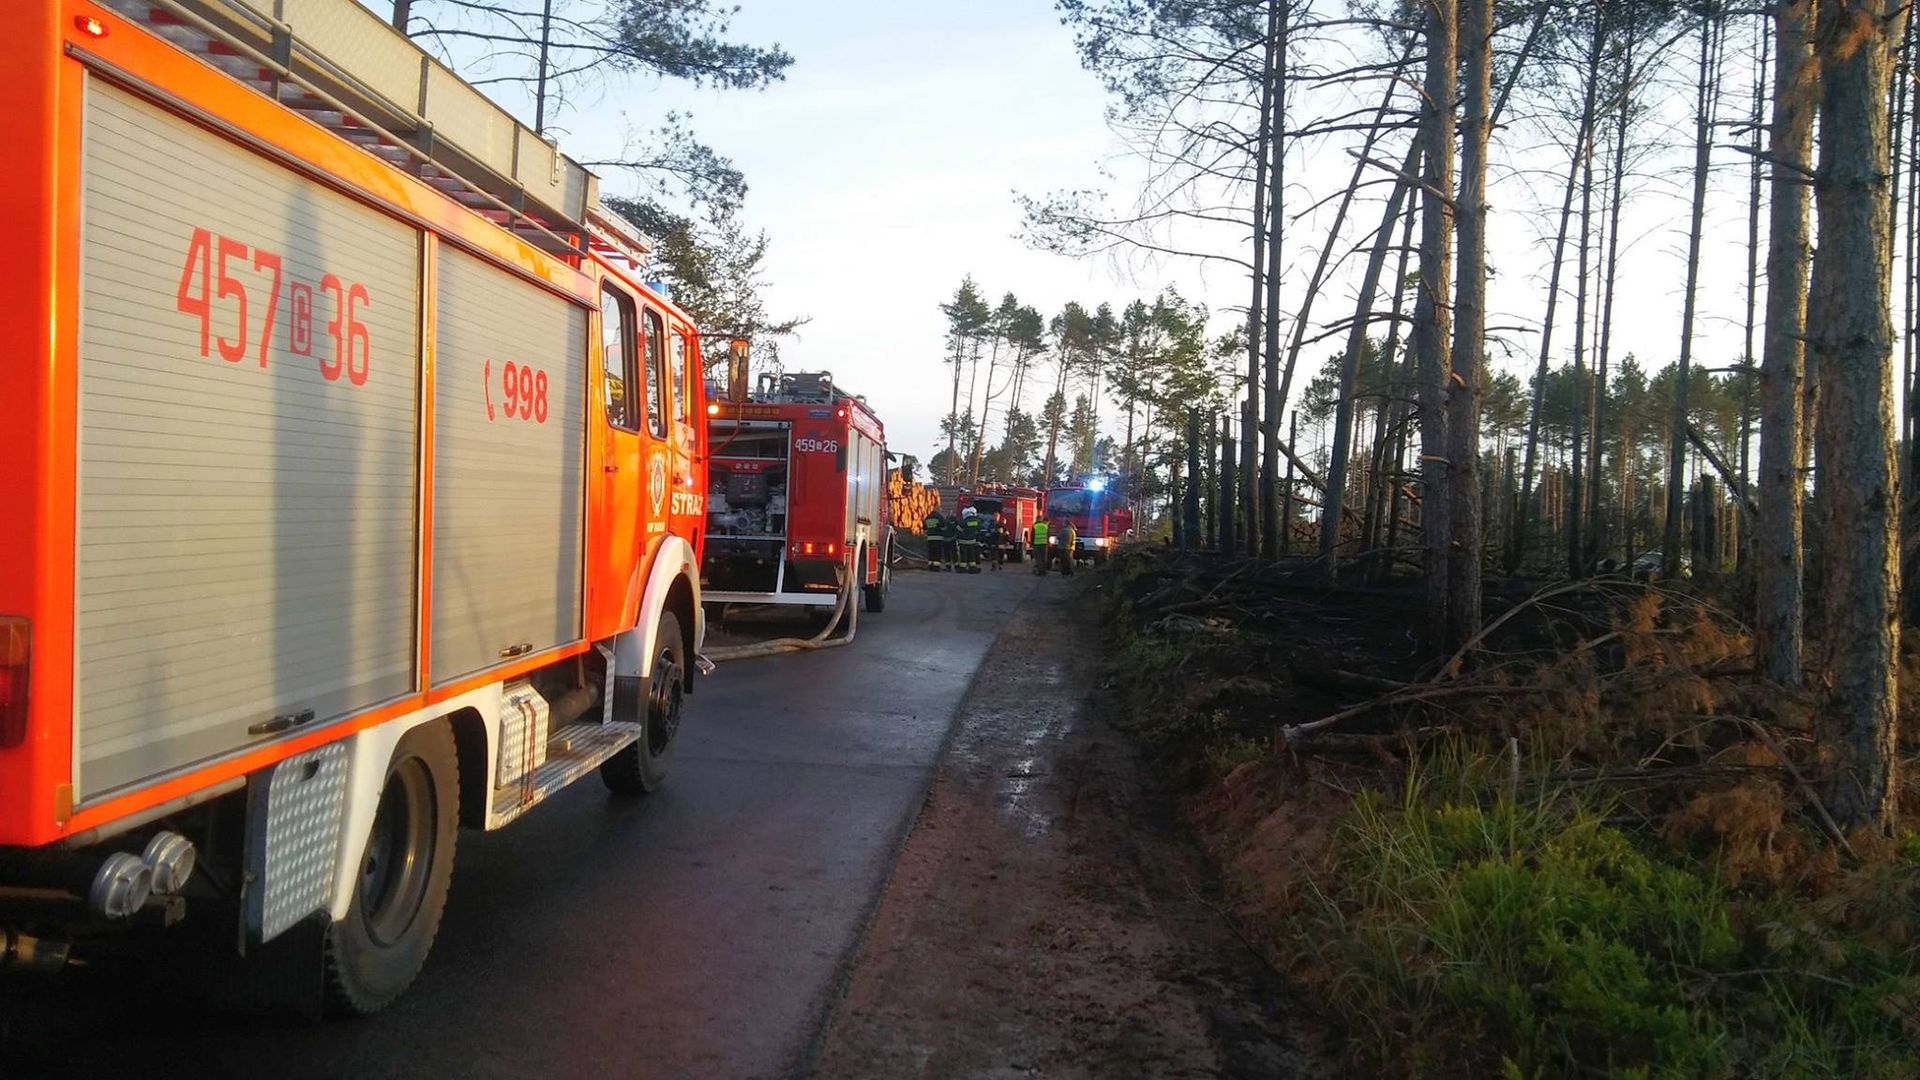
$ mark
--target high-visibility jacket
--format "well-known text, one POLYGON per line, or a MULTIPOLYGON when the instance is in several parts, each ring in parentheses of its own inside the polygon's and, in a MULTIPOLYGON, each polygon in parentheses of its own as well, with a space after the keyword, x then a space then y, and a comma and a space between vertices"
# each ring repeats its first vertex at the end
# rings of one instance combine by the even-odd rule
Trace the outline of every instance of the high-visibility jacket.
POLYGON ((963 540, 977 540, 981 533, 981 520, 977 517, 963 517, 960 523, 960 535, 963 540))
POLYGON ((928 538, 939 538, 942 534, 945 521, 944 517, 937 513, 927 515, 923 522, 923 531, 928 538))
POLYGON ((1032 528, 1032 545, 1036 548, 1045 548, 1048 542, 1049 525, 1044 521, 1036 521, 1032 528))

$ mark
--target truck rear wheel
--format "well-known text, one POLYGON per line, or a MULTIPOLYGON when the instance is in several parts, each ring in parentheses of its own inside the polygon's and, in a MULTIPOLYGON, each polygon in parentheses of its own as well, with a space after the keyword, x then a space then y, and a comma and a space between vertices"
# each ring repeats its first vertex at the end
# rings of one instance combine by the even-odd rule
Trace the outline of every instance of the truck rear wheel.
POLYGON ((651 677, 644 684, 639 677, 616 676, 614 692, 614 720, 641 723, 645 727, 640 737, 602 764, 599 773, 606 787, 615 795, 630 796, 652 794, 665 783, 672 761, 684 700, 686 661, 683 632, 678 617, 671 611, 661 612, 651 677))
POLYGON ((408 732, 395 751, 360 863, 360 874, 346 918, 329 925, 324 946, 327 1004, 332 1011, 352 1015, 370 1015, 394 1001, 412 982, 422 968, 435 939, 450 886, 458 821, 459 792, 458 757, 452 730, 444 723, 431 723, 408 732))

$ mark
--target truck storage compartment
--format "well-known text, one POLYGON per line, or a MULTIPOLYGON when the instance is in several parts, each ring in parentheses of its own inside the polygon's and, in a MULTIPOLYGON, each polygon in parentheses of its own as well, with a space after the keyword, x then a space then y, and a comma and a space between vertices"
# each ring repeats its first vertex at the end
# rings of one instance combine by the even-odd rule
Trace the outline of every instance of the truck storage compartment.
POLYGON ((439 251, 435 352, 434 500, 430 669, 436 686, 518 655, 577 641, 582 633, 582 539, 587 310, 450 246, 439 251))
POLYGON ((76 575, 76 772, 83 800, 241 748, 292 723, 337 716, 407 692, 416 681, 420 237, 416 231, 95 77, 85 87, 76 575))

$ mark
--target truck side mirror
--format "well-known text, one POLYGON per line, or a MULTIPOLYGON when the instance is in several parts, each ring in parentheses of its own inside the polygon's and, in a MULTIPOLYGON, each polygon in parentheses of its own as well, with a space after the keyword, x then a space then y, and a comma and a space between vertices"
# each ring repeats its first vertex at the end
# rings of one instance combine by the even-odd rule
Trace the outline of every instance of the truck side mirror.
POLYGON ((728 357, 728 400, 737 403, 748 401, 748 392, 749 358, 750 340, 742 335, 730 338, 728 357))

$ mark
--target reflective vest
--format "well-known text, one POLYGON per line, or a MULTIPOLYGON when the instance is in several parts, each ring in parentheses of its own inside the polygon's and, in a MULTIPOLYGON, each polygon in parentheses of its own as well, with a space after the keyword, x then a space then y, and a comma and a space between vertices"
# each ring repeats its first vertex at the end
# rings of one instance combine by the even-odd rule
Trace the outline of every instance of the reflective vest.
POLYGON ((1037 521, 1032 527, 1032 544, 1036 547, 1043 547, 1047 546, 1049 526, 1043 521, 1037 521))

